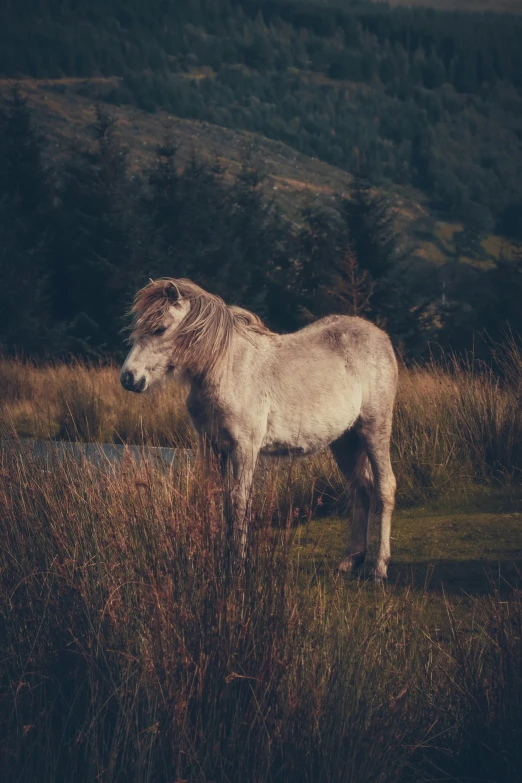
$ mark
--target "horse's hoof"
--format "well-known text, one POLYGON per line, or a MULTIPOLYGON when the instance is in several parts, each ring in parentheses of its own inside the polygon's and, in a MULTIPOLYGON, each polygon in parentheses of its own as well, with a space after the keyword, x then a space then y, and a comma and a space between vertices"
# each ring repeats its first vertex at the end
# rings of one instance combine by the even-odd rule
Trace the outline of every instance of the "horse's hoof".
POLYGON ((338 567, 338 571, 342 573, 351 573, 359 569, 364 564, 365 555, 364 554, 360 555, 349 555, 345 557, 338 567))
POLYGON ((379 568, 374 568, 371 573, 375 582, 382 584, 387 582, 387 569, 379 568))
POLYGON ((352 557, 347 557, 340 563, 338 567, 338 571, 342 573, 351 573, 354 567, 352 557))

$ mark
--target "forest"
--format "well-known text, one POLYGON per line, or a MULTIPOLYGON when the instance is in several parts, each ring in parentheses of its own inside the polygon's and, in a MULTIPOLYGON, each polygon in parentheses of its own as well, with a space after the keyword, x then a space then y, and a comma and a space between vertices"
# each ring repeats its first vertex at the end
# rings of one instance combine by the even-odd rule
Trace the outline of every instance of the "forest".
POLYGON ((65 159, 48 166, 41 161, 46 145, 19 86, 4 97, 0 114, 1 342, 6 353, 100 356, 122 353, 126 312, 137 287, 156 275, 191 276, 226 299, 257 311, 273 329, 292 330, 332 310, 368 316, 389 330, 405 360, 428 356, 435 346, 489 353, 476 334, 493 341, 521 331, 522 243, 522 19, 514 16, 397 8, 366 2, 283 0, 185 0, 181 1, 99 0, 8 0, 2 6, 0 32, 0 75, 14 80, 27 78, 115 77, 114 86, 92 116, 91 143, 76 142, 65 159), (258 163, 246 153, 240 173, 233 176, 217 161, 203 161, 195 149, 189 165, 178 165, 175 136, 167 134, 149 171, 132 171, 111 117, 110 102, 152 112, 163 108, 175 115, 261 133, 353 173, 351 192, 338 197, 333 209, 306 206, 292 222, 280 210, 265 186, 258 163), (459 253, 471 259, 484 234, 492 230, 509 239, 514 252, 488 267, 449 261, 443 267, 415 268, 409 253, 412 238, 397 235, 385 194, 413 186, 434 213, 460 222, 459 253))
MULTIPOLYGON (((486 267, 449 261, 443 266, 429 265, 421 268, 412 260, 408 238, 398 234, 388 199, 370 186, 369 180, 360 174, 353 177, 350 192, 337 197, 334 208, 305 203, 294 222, 285 216, 265 184, 259 167, 246 147, 239 173, 231 174, 216 160, 200 159, 195 149, 187 165, 179 166, 175 136, 167 129, 154 161, 143 173, 132 170, 113 119, 102 104, 93 111, 89 142, 75 146, 61 163, 49 168, 41 162, 46 141, 33 122, 30 106, 17 86, 4 100, 0 114, 0 267, 2 271, 0 339, 4 352, 46 356, 120 357, 125 349, 126 314, 136 290, 149 279, 162 276, 189 277, 226 299, 256 311, 274 330, 291 331, 327 313, 338 312, 370 318, 388 330, 405 361, 426 357, 438 346, 489 355, 492 342, 522 332, 522 252, 486 267)), ((480 235, 471 227, 464 227, 456 239, 461 250, 471 257, 480 235)))
POLYGON ((428 196, 433 207, 467 222, 495 229, 499 233, 521 237, 522 125, 522 61, 519 55, 522 38, 522 17, 505 15, 439 11, 423 8, 392 8, 380 3, 335 0, 325 3, 301 0, 153 0, 149 2, 114 0, 83 2, 75 0, 5 0, 0 31, 0 74, 9 77, 28 75, 39 78, 117 76, 121 79, 108 98, 117 103, 130 103, 150 112, 162 107, 179 116, 202 119, 225 126, 250 130, 281 140, 303 152, 351 171, 362 168, 373 182, 417 186, 428 196))

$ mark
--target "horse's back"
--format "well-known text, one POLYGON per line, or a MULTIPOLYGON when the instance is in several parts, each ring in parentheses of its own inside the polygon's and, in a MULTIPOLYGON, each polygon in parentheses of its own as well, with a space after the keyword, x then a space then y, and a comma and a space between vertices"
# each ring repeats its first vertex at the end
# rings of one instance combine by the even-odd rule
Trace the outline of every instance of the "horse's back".
POLYGON ((397 366, 395 355, 389 336, 379 327, 363 318, 343 315, 332 315, 321 319, 290 335, 288 347, 298 352, 305 351, 311 363, 315 360, 320 361, 322 356, 341 357, 347 369, 365 377, 374 370, 390 375, 390 381, 396 380, 397 366))
POLYGON ((365 411, 371 416, 377 411, 388 409, 393 405, 396 382, 396 364, 392 346, 386 333, 366 320, 343 316, 329 316, 273 344, 271 361, 264 365, 259 377, 259 386, 268 402, 267 428, 263 451, 269 452, 291 451, 291 446, 310 453, 331 443, 349 429, 365 411))

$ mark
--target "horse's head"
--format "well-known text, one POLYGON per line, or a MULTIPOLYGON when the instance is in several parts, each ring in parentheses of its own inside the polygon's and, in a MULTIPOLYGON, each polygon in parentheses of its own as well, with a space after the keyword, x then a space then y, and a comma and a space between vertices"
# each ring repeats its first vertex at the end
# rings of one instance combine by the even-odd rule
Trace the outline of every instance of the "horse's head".
POLYGON ((134 318, 134 327, 131 334, 132 347, 121 369, 120 380, 126 390, 141 393, 162 380, 176 369, 175 355, 176 345, 174 337, 178 328, 190 310, 190 300, 182 296, 176 283, 170 280, 152 282, 137 294, 133 308, 134 318))
POLYGON ((215 377, 226 368, 230 347, 235 334, 251 339, 253 334, 269 334, 269 330, 265 327, 257 316, 239 307, 228 307, 222 298, 206 291, 190 280, 181 278, 152 281, 137 293, 132 310, 133 324, 131 335, 132 348, 121 370, 121 383, 128 391, 143 392, 175 370, 184 374, 186 378, 207 378, 211 375, 215 377))

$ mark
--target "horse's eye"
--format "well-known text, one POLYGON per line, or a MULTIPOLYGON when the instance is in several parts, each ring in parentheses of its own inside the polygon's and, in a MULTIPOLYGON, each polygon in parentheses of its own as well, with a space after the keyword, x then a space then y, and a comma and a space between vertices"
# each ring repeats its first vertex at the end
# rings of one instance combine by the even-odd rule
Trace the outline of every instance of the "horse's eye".
POLYGON ((159 327, 153 332, 154 336, 159 336, 165 333, 167 329, 166 327, 159 327))

